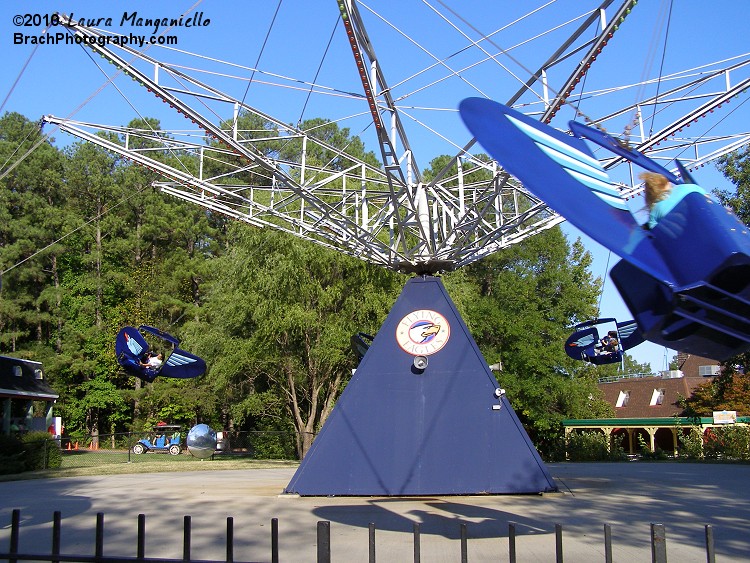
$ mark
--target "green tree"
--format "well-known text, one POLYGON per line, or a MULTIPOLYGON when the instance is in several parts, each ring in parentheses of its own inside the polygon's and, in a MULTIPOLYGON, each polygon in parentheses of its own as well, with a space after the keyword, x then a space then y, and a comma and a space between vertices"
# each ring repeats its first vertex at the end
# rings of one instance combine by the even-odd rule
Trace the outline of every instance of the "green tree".
POLYGON ((723 175, 735 185, 735 191, 721 190, 715 192, 723 204, 729 206, 743 223, 750 226, 750 148, 746 148, 741 151, 735 151, 719 159, 717 167, 723 175))
MULTIPOLYGON (((732 209, 740 220, 746 225, 750 225, 750 148, 747 147, 741 151, 735 151, 719 159, 717 167, 735 186, 735 191, 724 190, 716 192, 721 202, 732 209)), ((750 367, 750 351, 723 362, 725 372, 734 373, 738 367, 745 368, 750 367)))
POLYGON ((53 245, 40 257, 31 259, 39 251, 53 244, 66 227, 65 196, 63 188, 63 158, 59 151, 43 139, 38 125, 16 113, 6 113, 0 120, 0 160, 7 166, 0 181, 0 272, 7 271, 0 281, 0 351, 15 353, 56 339, 58 327, 53 320, 60 306, 60 275, 58 258, 66 250, 62 244, 53 245))
POLYGON ((711 417, 714 411, 730 410, 736 411, 738 416, 750 416, 750 375, 729 367, 725 367, 718 377, 713 380, 702 384, 695 389, 690 397, 681 402, 681 406, 685 409, 683 415, 688 416, 711 417))
POLYGON ((650 374, 654 373, 650 363, 638 363, 628 352, 623 353, 622 365, 619 363, 596 366, 596 370, 599 378, 613 377, 625 374, 650 374))
POLYGON ((294 430, 298 437, 298 454, 305 455, 314 435, 326 419, 355 366, 355 361, 349 347, 349 338, 358 331, 376 331, 403 284, 403 277, 285 234, 239 227, 233 230, 232 250, 214 263, 217 275, 202 311, 202 318, 190 327, 191 338, 200 344, 200 350, 211 366, 210 375, 216 393, 225 398, 229 424, 251 428, 294 430))
POLYGON ((563 441, 561 421, 566 418, 594 418, 611 415, 611 411, 597 387, 597 368, 567 358, 563 346, 572 325, 595 316, 600 281, 593 278, 589 270, 591 257, 579 241, 569 244, 560 229, 550 229, 468 267, 463 271, 446 277, 446 286, 456 302, 482 352, 489 363, 502 362, 503 370, 497 375, 500 385, 506 389, 510 401, 538 448, 550 457, 557 454, 563 441))

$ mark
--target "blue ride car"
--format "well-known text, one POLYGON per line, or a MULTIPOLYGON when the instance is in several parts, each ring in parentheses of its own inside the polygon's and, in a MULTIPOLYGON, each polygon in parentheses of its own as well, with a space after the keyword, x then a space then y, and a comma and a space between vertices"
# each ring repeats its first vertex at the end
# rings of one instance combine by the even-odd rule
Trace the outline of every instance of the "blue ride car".
POLYGON ((162 425, 156 427, 148 437, 140 439, 132 448, 134 454, 139 455, 147 452, 168 453, 171 455, 179 455, 182 451, 181 430, 181 426, 177 425, 162 425))

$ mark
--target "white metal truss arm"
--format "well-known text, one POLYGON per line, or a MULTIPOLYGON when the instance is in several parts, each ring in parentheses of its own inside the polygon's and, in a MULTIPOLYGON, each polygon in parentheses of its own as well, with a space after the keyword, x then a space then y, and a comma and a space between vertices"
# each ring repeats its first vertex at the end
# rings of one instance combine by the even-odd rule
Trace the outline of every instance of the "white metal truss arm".
MULTIPOLYGON (((540 120, 545 123, 549 123, 566 100, 572 93, 580 81, 619 27, 630 13, 637 0, 625 0, 610 21, 602 24, 602 30, 593 42, 585 55, 560 89, 556 92, 555 97, 543 113, 540 120)), ((595 15, 594 13, 574 35, 575 39, 594 21, 595 15)), ((598 11, 603 15, 606 7, 610 4, 612 0, 606 0, 600 7, 598 11)))
POLYGON ((268 193, 273 191, 273 187, 262 186, 256 187, 243 186, 238 189, 200 180, 191 175, 136 151, 130 150, 101 136, 76 126, 68 120, 46 115, 42 121, 57 126, 61 130, 114 153, 186 187, 188 191, 177 189, 173 183, 156 183, 163 191, 224 215, 258 226, 282 230, 322 245, 337 249, 379 265, 395 269, 394 263, 409 261, 407 256, 399 256, 389 245, 378 238, 378 231, 367 231, 345 214, 332 208, 329 213, 321 214, 300 205, 300 201, 288 202, 283 208, 270 203, 263 204, 250 195, 255 191, 268 193))
POLYGON ((406 195, 406 215, 396 214, 395 219, 401 225, 400 230, 406 230, 406 226, 413 222, 419 230, 423 248, 421 254, 426 255, 434 251, 435 233, 430 230, 429 209, 423 196, 419 168, 416 162, 389 88, 360 14, 355 0, 336 0, 374 124, 389 185, 394 203, 406 195), (397 153, 396 144, 398 139, 404 148, 404 157, 400 158, 397 153), (389 127, 383 118, 384 114, 389 116, 393 126, 389 127), (365 57, 370 61, 366 64, 365 57))

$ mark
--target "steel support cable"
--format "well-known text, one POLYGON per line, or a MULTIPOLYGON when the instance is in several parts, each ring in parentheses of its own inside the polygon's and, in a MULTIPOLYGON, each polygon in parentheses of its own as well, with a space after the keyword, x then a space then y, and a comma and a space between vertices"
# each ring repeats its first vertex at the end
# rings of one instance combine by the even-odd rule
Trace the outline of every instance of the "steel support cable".
MULTIPOLYGON (((205 88, 208 86, 170 67, 162 65, 159 67, 167 72, 176 81, 185 88, 187 88, 187 84, 183 80, 183 79, 188 81, 195 85, 205 88)), ((220 116, 207 105, 198 94, 195 94, 186 89, 183 93, 196 96, 203 107, 211 114, 220 119, 220 116)), ((209 89, 212 93, 219 95, 223 100, 228 102, 231 101, 239 102, 213 89, 209 89)), ((268 118, 275 122, 277 121, 264 115, 264 118, 268 118)), ((109 57, 112 58, 115 54, 110 54, 109 57)), ((247 105, 243 103, 241 104, 244 108, 247 105)), ((122 65, 127 63, 121 60, 122 65)), ((326 145, 328 148, 335 149, 326 145)), ((143 59, 149 62, 147 58, 143 59)), ((156 89, 154 91, 159 95, 156 89)), ((280 125, 284 125, 279 122, 277 122, 280 125)), ((259 114, 256 110, 252 110, 259 114)), ((202 115, 200 119, 204 119, 202 115)), ((115 64, 121 64, 116 62, 115 62, 115 64)))
MULTIPOLYGON (((488 35, 484 34, 474 26, 440 0, 438 0, 444 7, 492 45, 501 53, 509 58, 532 76, 532 80, 523 83, 522 90, 506 103, 512 104, 520 95, 521 91, 526 90, 536 94, 530 85, 538 78, 539 72, 533 73, 511 55, 508 49, 504 49, 497 45, 488 35)), ((471 139, 463 148, 438 174, 433 181, 433 184, 437 182, 446 174, 449 169, 460 156, 467 153, 475 143, 475 139, 471 139)), ((560 94, 552 88, 549 89, 556 97, 560 94)), ((493 57, 492 59, 503 68, 507 70, 505 66, 500 63, 493 57)), ((555 57, 565 48, 565 44, 554 56, 555 57)), ((567 23, 571 23, 581 18, 575 18, 567 23)), ((545 65, 549 64, 554 59, 550 59, 545 65)), ((588 117, 584 115, 588 121, 591 121, 588 117)), ((602 6, 610 4, 606 2, 602 6)), ((584 22, 584 27, 588 24, 584 22)), ((546 4, 545 7, 550 4, 546 4)))
MULTIPOLYGON (((254 67, 257 68, 264 51, 273 28, 283 0, 279 0, 275 11, 257 58, 254 67)), ((242 98, 239 102, 244 105, 247 96, 255 74, 255 69, 253 69, 242 98)), ((239 115, 238 113, 233 122, 233 127, 236 126, 239 115)))
MULTIPOLYGON (((569 46, 572 39, 566 43, 543 65, 539 71, 533 73, 511 55, 508 51, 498 46, 495 42, 447 5, 442 0, 438 0, 442 5, 456 17, 465 23, 471 29, 484 38, 503 54, 509 58, 532 76, 513 97, 505 103, 512 105, 521 95, 524 90, 529 91, 533 94, 537 94, 531 87, 534 82, 539 79, 540 74, 545 67, 555 63, 558 56, 569 46)), ((565 104, 570 104, 566 101, 565 96, 561 96, 562 90, 569 91, 578 83, 574 78, 579 73, 578 69, 568 80, 563 87, 561 91, 556 90, 548 85, 547 87, 559 101, 555 101, 554 105, 565 104)), ((433 183, 439 181, 458 158, 462 155, 468 152, 475 143, 475 139, 471 139, 457 156, 447 164, 439 173, 433 181, 433 183)), ((600 38, 593 45, 599 49, 594 52, 593 47, 586 59, 588 62, 583 68, 584 73, 595 59, 597 55, 606 44, 608 40, 600 38)), ((623 21, 625 16, 630 13, 630 8, 625 9, 625 4, 623 4, 612 21, 617 20, 617 25, 623 21)), ((573 36, 576 37, 591 23, 593 15, 591 15, 573 36)), ((551 105, 544 113, 542 121, 549 121, 554 114, 549 113, 552 108, 551 105)), ((597 125, 586 115, 579 112, 575 114, 584 118, 588 122, 597 125)), ((609 5, 612 0, 606 0, 599 9, 603 9, 609 5)))
MULTIPOLYGON (((138 116, 140 118, 151 133, 156 134, 156 132, 146 117, 144 117, 123 91, 115 84, 114 79, 118 76, 123 73, 123 69, 117 69, 117 72, 111 77, 108 76, 106 72, 96 60, 94 59, 89 51, 82 47, 84 51, 91 61, 107 79, 107 84, 110 84, 120 95, 127 104, 138 116)), ((180 156, 170 147, 166 147, 167 152, 174 156, 184 170, 189 173, 187 166, 183 162, 180 156)))
MULTIPOLYGON (((441 58, 436 56, 423 47, 420 43, 413 39, 367 5, 360 2, 363 6, 403 37, 434 59, 435 63, 415 73, 390 87, 390 91, 439 66, 443 66, 449 70, 451 74, 401 96, 397 100, 405 99, 452 76, 460 78, 479 92, 482 93, 480 89, 472 84, 462 77, 462 72, 488 60, 492 60, 522 84, 523 81, 497 60, 495 55, 488 53, 481 48, 477 41, 472 40, 462 32, 447 18, 428 3, 423 2, 428 6, 438 15, 468 39, 471 44, 447 57, 441 58), (476 46, 484 51, 487 57, 469 66, 460 69, 456 71, 449 67, 445 62, 473 46, 476 46)), ((580 19, 585 16, 579 16, 505 50, 500 48, 490 41, 491 37, 504 30, 520 22, 528 17, 554 3, 556 0, 551 1, 518 18, 514 21, 486 35, 482 34, 475 29, 482 36, 482 40, 487 40, 500 51, 499 54, 504 54, 528 42, 543 36, 580 19)))
MULTIPOLYGON (((32 126, 24 139, 19 142, 16 147, 6 160, 2 165, 0 169, 4 169, 4 168, 18 152, 26 141, 28 140, 35 131, 39 130, 39 127, 32 126)), ((0 180, 5 177, 6 174, 0 175, 0 180)), ((34 148, 40 145, 35 144, 34 148)), ((27 155, 23 157, 25 159, 27 155)))
MULTIPOLYGON (((520 61, 510 54, 508 50, 501 47, 487 35, 482 32, 465 18, 459 14, 445 3, 443 0, 437 0, 442 6, 471 29, 482 37, 482 39, 487 41, 497 49, 501 55, 508 57, 511 61, 517 65, 525 72, 532 76, 535 74, 520 61)), ((540 101, 544 101, 531 87, 519 79, 526 89, 528 91, 540 98, 540 101)), ((560 95, 560 92, 548 86, 549 90, 556 96, 560 95)), ((516 79, 515 75, 511 75, 516 79)))
MULTIPOLYGON (((458 72, 449 66, 444 62, 448 59, 442 59, 433 54, 422 45, 383 17, 365 4, 360 2, 361 5, 369 10, 374 15, 387 24, 394 30, 418 48, 424 52, 437 62, 435 66, 443 66, 449 71, 451 76, 456 76, 484 96, 486 96, 479 88, 467 80, 458 72)), ((395 86, 391 86, 388 90, 392 91, 395 86)), ((382 95, 385 91, 384 89, 381 93, 382 95)), ((416 76, 420 73, 418 73, 412 76, 416 76)), ((399 84, 405 83, 403 81, 399 84)))
MULTIPOLYGON (((6 169, 0 173, 0 181, 14 169, 19 165, 44 142, 51 137, 48 135, 44 135, 19 159, 6 169)), ((80 104, 65 117, 69 119, 77 113, 112 82, 113 78, 119 74, 115 75, 99 87, 80 104)), ((204 0, 198 0, 180 16, 183 17, 196 8, 204 0)), ((173 26, 169 26, 159 35, 163 35, 170 30, 173 26)), ((144 52, 151 47, 150 43, 144 50, 144 52)), ((71 33, 70 29, 66 28, 66 32, 71 33)), ((55 127, 52 132, 56 131, 59 128, 55 127)))
MULTIPOLYGON (((585 90, 585 84, 588 77, 588 73, 586 73, 583 78, 581 86, 581 92, 578 97, 575 106, 571 101, 571 105, 574 110, 576 115, 582 114, 580 107, 582 102, 584 98, 583 94, 585 90)), ((598 35, 598 31, 599 27, 597 23, 596 32, 595 30, 594 41, 598 35)), ((588 97, 585 99, 589 99, 588 97)))
MULTIPOLYGON (((712 130, 717 127, 725 121, 730 118, 733 113, 741 108, 750 98, 747 98, 736 105, 723 117, 718 120, 702 134, 697 137, 694 142, 683 148, 681 152, 675 156, 675 161, 686 151, 690 148, 697 146, 701 140, 705 139, 712 130)), ((717 158, 723 156, 727 152, 723 152, 715 157, 717 158)), ((696 160, 697 158, 697 150, 696 152, 696 160)), ((702 167, 704 163, 699 165, 702 167)))
MULTIPOLYGON (((318 88, 318 93, 324 93, 328 95, 359 99, 363 98, 363 94, 341 90, 337 88, 309 82, 304 80, 228 61, 164 45, 155 45, 157 47, 191 57, 239 69, 245 71, 250 71, 254 73, 302 85, 306 88, 294 85, 283 85, 278 82, 265 81, 253 79, 253 82, 281 88, 305 90, 318 88)), ((207 75, 239 80, 247 80, 247 78, 231 74, 180 64, 173 63, 168 67, 176 70, 189 71, 207 75)))
MULTIPOLYGON (((336 17, 335 23, 324 52, 322 56, 314 77, 309 89, 299 117, 297 121, 297 129, 308 135, 312 129, 306 130, 301 130, 302 120, 308 103, 316 85, 321 69, 329 51, 337 29, 340 17, 336 17)), ((322 166, 312 179, 310 183, 314 183, 316 179, 323 173, 323 169, 329 164, 338 156, 347 156, 345 151, 353 141, 353 138, 348 145, 338 150, 341 152, 336 153, 327 164, 322 166)), ((371 126, 367 125, 362 131, 363 132, 371 126)), ((287 141, 285 145, 291 142, 287 141)))
MULTIPOLYGON (((10 88, 0 107, 0 113, 1 113, 14 90, 32 59, 37 51, 39 44, 36 44, 33 49, 31 53, 25 62, 23 66, 10 88)), ((42 34, 46 34, 49 28, 49 24, 42 32, 42 34)))
MULTIPOLYGON (((470 44, 446 57, 408 77, 393 86, 394 88, 406 83, 420 75, 431 70, 442 62, 450 59, 477 45, 477 42, 470 40, 470 44)), ((486 35, 486 40, 501 32, 507 29, 556 2, 556 0, 550 0, 550 1, 526 14, 486 35)), ((567 22, 556 27, 516 45, 508 49, 511 50, 523 44, 538 38, 557 29, 557 27, 562 27, 571 22, 567 22)), ((425 88, 423 87, 398 98, 401 99, 410 96, 425 88)), ((495 60, 491 55, 487 58, 477 62, 476 64, 480 64, 490 59, 495 60)), ((430 6, 433 10, 445 19, 437 10, 430 6)), ((466 70, 471 67, 466 67, 460 70, 466 70)))
MULTIPOLYGON (((123 72, 123 69, 128 68, 134 69, 131 63, 125 60, 118 55, 111 51, 108 51, 102 48, 99 52, 109 59, 111 63, 120 68, 118 72, 123 72)), ((159 66, 171 74, 169 75, 184 87, 186 84, 181 83, 178 77, 179 75, 190 81, 197 83, 193 79, 181 73, 177 73, 177 71, 170 72, 170 68, 163 66, 159 66)), ((137 52, 126 48, 122 48, 126 53, 130 53, 133 57, 131 61, 137 58, 148 61, 150 59, 141 52, 137 52)), ((207 106, 203 100, 199 98, 200 103, 218 118, 221 118, 207 106)), ((157 95, 165 101, 169 101, 164 96, 157 93, 157 95)), ((176 103, 176 97, 170 94, 174 100, 170 101, 170 103, 176 103)), ((92 35, 96 36, 96 32, 92 30, 88 30, 92 35)), ((96 47, 90 45, 92 49, 96 51, 96 47)), ((154 91, 157 92, 159 88, 154 87, 154 91)), ((198 113, 191 109, 191 112, 196 114, 198 113)), ((230 99, 225 96, 222 96, 228 100, 230 99)), ((192 94, 192 92, 187 91, 188 94, 192 94)), ((169 27, 165 32, 168 31, 169 27)), ((198 5, 196 4, 194 7, 198 5)))
MULTIPOLYGON (((653 132, 653 127, 655 119, 656 109, 658 102, 661 83, 661 79, 663 75, 664 64, 666 53, 670 27, 673 4, 673 0, 670 0, 669 11, 667 17, 667 21, 664 40, 664 44, 662 50, 662 54, 657 84, 656 94, 654 98, 654 103, 652 107, 652 115, 650 123, 650 127, 648 137, 650 138, 653 132)), ((637 119, 637 112, 634 120, 637 119)))
POLYGON ((336 30, 337 30, 340 17, 336 17, 334 26, 330 36, 324 52, 317 69, 301 111, 297 123, 297 127, 300 128, 301 124, 307 105, 309 101, 323 65, 328 53, 335 35, 336 30))
POLYGON ((602 285, 602 289, 599 296, 599 301, 597 305, 597 313, 596 315, 598 319, 601 314, 601 308, 603 297, 604 290, 604 286, 606 283, 606 275, 609 270, 609 266, 610 260, 612 253, 611 249, 608 253, 607 258, 606 264, 604 269, 604 273, 602 285))
MULTIPOLYGON (((625 142, 629 142, 630 134, 633 128, 637 125, 639 117, 639 109, 642 104, 647 83, 653 82, 653 80, 647 80, 646 78, 656 56, 656 36, 663 27, 663 12, 660 12, 657 22, 654 26, 654 31, 649 43, 648 51, 643 64, 640 79, 637 84, 633 98, 635 100, 629 109, 621 112, 626 115, 627 111, 632 110, 632 118, 625 126, 623 134, 625 138, 625 142)), ((655 81, 657 86, 656 96, 652 98, 654 113, 652 116, 652 128, 649 137, 653 129, 653 120, 655 117, 658 100, 660 93, 660 88, 663 77, 663 66, 666 44, 666 35, 664 49, 662 52, 662 62, 658 77, 655 81)), ((670 7, 670 18, 671 16, 671 5, 670 7)), ((601 120, 606 121, 606 117, 601 120)))
MULTIPOLYGON (((478 61, 472 65, 460 70, 462 71, 487 61, 492 60, 513 78, 525 87, 526 83, 518 76, 501 62, 497 58, 498 55, 505 55, 518 65, 529 75, 534 75, 531 71, 514 58, 509 55, 510 51, 520 46, 579 20, 585 17, 586 14, 579 16, 550 29, 545 32, 506 49, 499 47, 492 41, 491 36, 497 33, 497 31, 488 35, 481 32, 475 28, 471 28, 481 36, 480 42, 473 40, 445 16, 424 0, 422 1, 428 6, 447 23, 450 25, 473 45, 478 48, 488 57, 483 60, 478 61), (497 48, 499 53, 493 55, 479 45, 481 41, 486 41, 497 48)), ((544 101, 538 94, 529 87, 528 89, 531 93, 536 95, 539 101, 544 101)), ((469 23, 449 8, 452 14, 460 18, 465 23, 469 23)), ((550 88, 551 92, 556 95, 559 93, 550 88)), ((537 11, 550 4, 548 4, 537 9, 537 11)), ((445 5, 442 1, 438 0, 444 7, 445 5)), ((524 17, 526 17, 535 12, 531 12, 524 17)), ((521 21, 522 17, 515 21, 521 21)), ((477 89, 481 93, 487 97, 484 93, 477 89)))
POLYGON ((63 235, 59 238, 13 265, 4 270, 0 271, 0 277, 52 247, 93 222, 101 218, 113 210, 117 208, 138 195, 144 190, 150 187, 150 185, 146 185, 128 196, 115 203, 111 207, 89 219, 79 226, 63 235))
MULTIPOLYGON (((123 204, 130 199, 141 193, 147 186, 144 187, 114 205, 106 211, 90 219, 80 226, 15 264, 8 268, 0 272, 0 276, 10 271, 41 253, 45 251, 74 233, 123 204)), ((6 169, 0 175, 0 181, 4 178, 33 152, 44 142, 50 138, 49 135, 42 135, 38 141, 19 159, 6 169)), ((119 74, 115 74, 114 77, 110 78, 90 95, 70 113, 65 117, 68 119, 77 113, 106 87, 119 74)), ((183 13, 181 17, 186 15, 200 4, 203 0, 198 0, 195 4, 183 13)), ((164 29, 161 35, 167 32, 171 27, 164 29)), ((55 126, 53 131, 60 127, 55 126)), ((66 30, 70 33, 70 29, 66 30)))
MULTIPOLYGON (((221 117, 208 107, 205 103, 200 97, 200 96, 191 92, 187 89, 187 85, 181 80, 183 79, 189 81, 194 84, 202 87, 206 88, 206 86, 198 81, 173 68, 162 65, 159 67, 168 72, 171 77, 180 84, 186 89, 184 93, 196 96, 201 105, 206 108, 209 112, 218 118, 221 117)), ((221 98, 228 102, 233 101, 240 104, 244 107, 247 105, 243 102, 240 102, 229 97, 221 93, 221 98)), ((113 60, 115 54, 111 53, 107 56, 113 60)), ((276 121, 271 118, 268 118, 280 125, 287 126, 276 121)), ((211 92, 218 93, 216 90, 210 89, 211 92)), ((259 115, 262 115, 254 109, 253 111, 259 115)), ((121 60, 121 64, 126 64, 125 62, 121 60)), ((198 113, 192 110, 190 110, 194 113, 198 113)), ((204 119, 202 115, 200 119, 204 119)), ((144 60, 149 60, 144 57, 144 60)), ((267 116, 263 116, 267 118, 267 116)))

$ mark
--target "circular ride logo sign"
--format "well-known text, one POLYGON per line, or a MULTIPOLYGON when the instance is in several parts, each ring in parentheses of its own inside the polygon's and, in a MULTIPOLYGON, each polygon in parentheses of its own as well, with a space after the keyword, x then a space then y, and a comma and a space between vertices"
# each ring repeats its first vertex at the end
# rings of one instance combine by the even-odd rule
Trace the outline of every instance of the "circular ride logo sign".
POLYGON ((448 341, 450 334, 450 326, 446 319, 440 314, 431 310, 417 310, 405 316, 399 323, 396 330, 396 339, 400 347, 406 352, 415 356, 425 356, 433 354, 442 349, 448 341))

